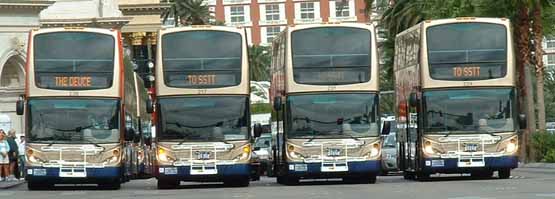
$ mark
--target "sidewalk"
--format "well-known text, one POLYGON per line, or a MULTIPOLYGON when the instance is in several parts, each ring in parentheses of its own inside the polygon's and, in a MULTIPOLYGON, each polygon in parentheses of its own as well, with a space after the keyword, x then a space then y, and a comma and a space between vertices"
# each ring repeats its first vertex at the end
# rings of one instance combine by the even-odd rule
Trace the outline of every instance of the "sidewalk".
POLYGON ((23 184, 27 181, 23 180, 19 180, 21 181, 14 181, 0 182, 0 190, 2 189, 6 189, 18 186, 19 185, 23 184))
POLYGON ((524 168, 534 168, 551 169, 555 169, 555 163, 529 163, 525 164, 519 165, 519 167, 524 168))

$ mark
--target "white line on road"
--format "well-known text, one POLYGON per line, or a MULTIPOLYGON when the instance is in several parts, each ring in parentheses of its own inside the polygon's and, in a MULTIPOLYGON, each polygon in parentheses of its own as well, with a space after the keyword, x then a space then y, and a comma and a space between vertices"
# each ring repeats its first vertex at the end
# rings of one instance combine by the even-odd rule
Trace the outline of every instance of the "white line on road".
POLYGON ((541 194, 536 194, 537 197, 548 197, 555 198, 555 193, 545 193, 541 194))
POLYGON ((457 197, 447 198, 450 199, 496 199, 494 198, 489 198, 478 196, 466 196, 462 197, 457 197))

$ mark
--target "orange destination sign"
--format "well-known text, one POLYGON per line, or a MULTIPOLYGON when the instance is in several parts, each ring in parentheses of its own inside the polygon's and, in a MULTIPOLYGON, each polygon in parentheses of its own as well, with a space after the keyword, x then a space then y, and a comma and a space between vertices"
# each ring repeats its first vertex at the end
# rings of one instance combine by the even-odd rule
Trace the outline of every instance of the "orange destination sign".
POLYGON ((204 75, 187 75, 187 76, 186 80, 189 85, 212 85, 216 84, 216 75, 214 74, 206 74, 204 75))
POLYGON ((58 87, 91 87, 92 85, 92 77, 88 76, 56 76, 55 79, 55 85, 58 87))
POLYGON ((453 76, 456 77, 480 77, 480 67, 478 66, 463 66, 461 67, 453 67, 453 76))

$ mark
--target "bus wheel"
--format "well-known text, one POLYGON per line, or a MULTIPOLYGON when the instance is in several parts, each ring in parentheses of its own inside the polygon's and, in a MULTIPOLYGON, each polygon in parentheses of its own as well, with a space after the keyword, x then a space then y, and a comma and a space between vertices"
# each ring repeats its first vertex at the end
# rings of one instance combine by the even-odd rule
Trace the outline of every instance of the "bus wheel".
POLYGON ((300 183, 300 179, 298 178, 286 176, 279 176, 276 178, 278 183, 281 184, 290 186, 294 185, 298 185, 300 183))
POLYGON ((421 172, 417 172, 416 177, 417 180, 420 181, 426 181, 430 179, 430 175, 429 173, 421 172))
POLYGON ((510 178, 511 174, 511 170, 508 168, 504 168, 506 169, 501 169, 498 171, 498 175, 500 179, 506 179, 510 178))
POLYGON ((34 182, 30 181, 28 181, 27 184, 28 190, 47 190, 54 187, 54 185, 53 184, 41 183, 34 182))
POLYGON ((414 180, 415 178, 414 174, 413 173, 405 172, 407 171, 403 172, 403 178, 406 180, 414 180))
POLYGON ((174 189, 178 187, 180 183, 180 181, 174 181, 164 180, 158 179, 157 184, 157 188, 160 189, 174 189))
POLYGON ((250 183, 250 178, 248 177, 245 177, 241 178, 236 178, 228 179, 224 180, 224 186, 229 187, 248 187, 250 183))
POLYGON ((106 183, 100 184, 97 186, 101 189, 106 190, 119 190, 121 187, 121 183, 117 182, 109 182, 111 183, 106 183))

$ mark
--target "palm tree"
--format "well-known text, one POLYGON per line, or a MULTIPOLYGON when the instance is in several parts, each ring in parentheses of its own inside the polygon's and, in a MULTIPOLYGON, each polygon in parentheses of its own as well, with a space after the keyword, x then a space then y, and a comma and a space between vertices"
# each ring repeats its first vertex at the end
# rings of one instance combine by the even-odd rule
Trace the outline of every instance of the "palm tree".
POLYGON ((163 23, 171 16, 175 19, 175 26, 179 26, 179 24, 184 25, 201 25, 208 24, 211 17, 208 5, 205 4, 203 0, 173 0, 169 8, 163 12, 163 23))
POLYGON ((249 48, 249 54, 248 52, 250 67, 250 79, 253 81, 268 81, 269 79, 269 70, 271 62, 271 57, 270 48, 265 46, 262 46, 254 45, 250 47, 249 48))

